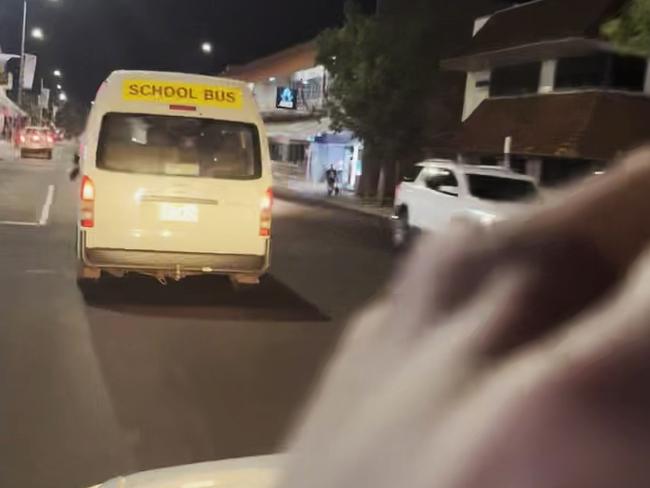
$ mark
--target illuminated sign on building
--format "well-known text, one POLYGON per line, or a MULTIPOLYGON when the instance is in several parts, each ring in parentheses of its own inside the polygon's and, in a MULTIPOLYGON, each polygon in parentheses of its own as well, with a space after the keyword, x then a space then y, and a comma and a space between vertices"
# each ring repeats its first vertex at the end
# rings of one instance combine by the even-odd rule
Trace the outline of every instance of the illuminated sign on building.
POLYGON ((276 108, 282 109, 293 110, 297 109, 298 98, 298 94, 297 90, 286 87, 277 87, 276 108))

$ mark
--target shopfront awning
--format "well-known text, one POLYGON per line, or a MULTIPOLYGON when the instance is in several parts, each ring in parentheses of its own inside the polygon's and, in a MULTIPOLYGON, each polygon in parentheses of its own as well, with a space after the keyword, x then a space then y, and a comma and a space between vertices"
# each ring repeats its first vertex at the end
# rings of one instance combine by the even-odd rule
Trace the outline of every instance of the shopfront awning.
POLYGON ((285 122, 267 122, 266 127, 268 138, 273 142, 282 144, 297 143, 303 142, 306 143, 312 142, 316 137, 330 131, 330 118, 323 118, 321 119, 314 119, 285 122))
POLYGON ((637 95, 618 92, 595 91, 489 99, 484 101, 466 121, 455 140, 454 144, 459 152, 491 155, 502 154, 506 137, 512 137, 512 153, 520 155, 582 159, 607 161, 626 151, 650 140, 650 98, 641 94, 637 95))
POLYGON ((25 116, 28 114, 21 109, 10 99, 6 95, 3 90, 0 89, 0 113, 4 115, 8 115, 13 117, 18 116, 25 116))

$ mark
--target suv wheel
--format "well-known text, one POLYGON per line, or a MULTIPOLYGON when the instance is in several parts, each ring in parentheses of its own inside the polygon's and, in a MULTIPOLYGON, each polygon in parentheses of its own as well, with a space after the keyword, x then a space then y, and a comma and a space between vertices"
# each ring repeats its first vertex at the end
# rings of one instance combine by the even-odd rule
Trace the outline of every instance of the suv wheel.
POLYGON ((408 210, 404 208, 397 210, 392 219, 392 241, 394 248, 399 249, 407 247, 411 239, 411 230, 408 217, 408 210))

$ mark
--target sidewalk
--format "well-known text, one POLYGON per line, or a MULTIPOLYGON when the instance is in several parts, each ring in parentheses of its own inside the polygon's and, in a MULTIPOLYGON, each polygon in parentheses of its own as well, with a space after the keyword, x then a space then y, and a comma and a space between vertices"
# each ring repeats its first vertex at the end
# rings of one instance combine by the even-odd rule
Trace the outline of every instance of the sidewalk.
POLYGON ((10 142, 4 140, 0 140, 0 161, 5 161, 15 159, 16 155, 16 151, 10 142))
POLYGON ((273 162, 273 175, 274 193, 280 198, 291 200, 297 200, 313 204, 349 210, 384 219, 389 219, 392 214, 392 208, 380 206, 373 202, 365 202, 353 193, 348 191, 343 191, 339 196, 328 197, 326 183, 315 183, 305 180, 304 176, 295 165, 277 162, 273 162))

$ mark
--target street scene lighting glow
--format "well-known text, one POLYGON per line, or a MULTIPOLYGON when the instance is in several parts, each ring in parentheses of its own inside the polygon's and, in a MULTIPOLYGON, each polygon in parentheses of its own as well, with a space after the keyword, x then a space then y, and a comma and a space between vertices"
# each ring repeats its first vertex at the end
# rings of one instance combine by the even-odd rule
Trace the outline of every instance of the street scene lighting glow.
POLYGON ((44 34, 42 29, 38 27, 34 27, 31 32, 31 36, 36 39, 41 40, 44 38, 44 34))
POLYGON ((0 406, 0 458, 0 488, 271 488, 270 479, 290 479, 287 488, 641 488, 650 475, 641 458, 650 454, 650 397, 641 380, 650 359, 650 0, 92 0, 0 0, 0 406), (526 446, 541 446, 554 457, 542 457, 526 446))

